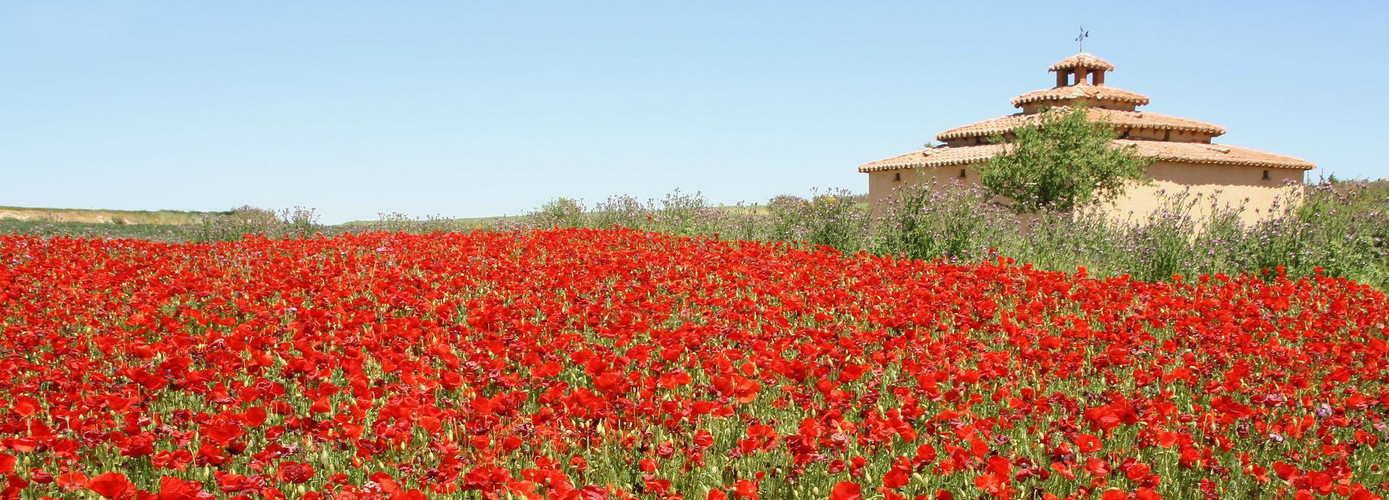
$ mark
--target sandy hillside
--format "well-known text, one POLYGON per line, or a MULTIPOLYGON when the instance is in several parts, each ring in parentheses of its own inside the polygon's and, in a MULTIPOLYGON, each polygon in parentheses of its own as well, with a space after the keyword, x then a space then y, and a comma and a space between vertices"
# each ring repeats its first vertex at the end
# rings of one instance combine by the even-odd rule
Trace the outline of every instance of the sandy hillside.
POLYGON ((169 225, 185 224, 197 221, 206 214, 199 212, 190 212, 163 210, 159 211, 88 210, 78 209, 30 208, 22 207, 0 207, 0 219, 14 219, 30 221, 69 222, 112 224, 146 224, 169 225))

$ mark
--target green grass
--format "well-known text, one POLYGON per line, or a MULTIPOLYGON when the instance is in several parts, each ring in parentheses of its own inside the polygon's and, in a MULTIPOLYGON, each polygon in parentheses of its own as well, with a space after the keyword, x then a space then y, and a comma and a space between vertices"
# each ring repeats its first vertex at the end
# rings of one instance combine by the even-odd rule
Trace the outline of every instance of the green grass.
POLYGON ((65 236, 99 238, 127 238, 163 241, 184 241, 197 239, 196 224, 124 224, 85 222, 57 222, 49 220, 34 220, 0 219, 0 234, 26 234, 44 236, 65 236))
POLYGON ((390 226, 400 226, 396 230, 408 232, 428 232, 437 230, 450 231, 468 231, 476 229, 485 229, 510 222, 518 222, 524 220, 525 216, 490 216, 488 217, 410 219, 404 218, 377 220, 365 220, 351 221, 331 227, 342 231, 356 231, 380 229, 390 226))

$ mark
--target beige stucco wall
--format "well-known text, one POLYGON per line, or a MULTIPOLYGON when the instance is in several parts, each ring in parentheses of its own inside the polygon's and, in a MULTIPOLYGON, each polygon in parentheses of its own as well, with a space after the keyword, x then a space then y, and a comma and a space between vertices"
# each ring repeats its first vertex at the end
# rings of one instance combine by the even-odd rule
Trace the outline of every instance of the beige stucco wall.
MULTIPOLYGON (((1244 205, 1242 219, 1247 225, 1265 216, 1276 201, 1285 205, 1290 196, 1300 195, 1304 171, 1296 169, 1241 166, 1155 162, 1148 169, 1152 184, 1130 186, 1122 196, 1102 209, 1116 221, 1143 219, 1160 208, 1177 193, 1185 193, 1190 200, 1199 196, 1201 201, 1194 207, 1194 216, 1205 217, 1214 196, 1216 206, 1235 208, 1244 205), (1262 179, 1265 171, 1269 173, 1269 179, 1262 179)), ((912 185, 926 178, 934 178, 936 186, 969 185, 978 185, 978 171, 971 166, 951 166, 923 169, 902 169, 869 173, 869 200, 877 211, 899 186, 912 185), (965 178, 958 177, 962 168, 965 172, 965 178)))
MULTIPOLYGON (((1210 134, 1190 131, 1140 127, 1115 127, 1120 139, 1128 139, 1179 142, 1211 143, 1212 138, 1210 134)), ((945 141, 945 145, 955 147, 988 144, 994 142, 988 137, 976 137, 956 138, 945 141)), ((1010 141, 1015 137, 1011 132, 1003 134, 1005 140, 1010 141)))
POLYGON ((1147 169, 1153 182, 1147 185, 1132 186, 1105 210, 1117 220, 1143 218, 1160 209, 1177 194, 1185 193, 1188 199, 1196 199, 1193 214, 1203 218, 1213 205, 1223 208, 1244 208, 1241 215, 1242 221, 1247 224, 1253 223, 1266 216, 1276 203, 1286 206, 1290 197, 1297 198, 1301 193, 1304 171, 1299 169, 1225 165, 1191 164, 1168 162, 1156 162, 1147 169), (1268 172, 1269 179, 1264 179, 1264 172, 1268 172))
POLYGON ((929 182, 933 180, 936 186, 967 185, 977 185, 979 177, 977 170, 969 165, 952 166, 922 169, 904 169, 875 172, 869 172, 869 189, 868 198, 873 207, 880 207, 884 201, 894 194, 894 190, 902 186, 915 185, 923 179, 929 182), (965 173, 964 178, 960 176, 962 169, 965 173), (896 180, 900 173, 900 181, 896 180))
POLYGON ((1210 134, 1188 131, 1151 128, 1119 128, 1121 138, 1158 141, 1210 143, 1212 138, 1210 134))

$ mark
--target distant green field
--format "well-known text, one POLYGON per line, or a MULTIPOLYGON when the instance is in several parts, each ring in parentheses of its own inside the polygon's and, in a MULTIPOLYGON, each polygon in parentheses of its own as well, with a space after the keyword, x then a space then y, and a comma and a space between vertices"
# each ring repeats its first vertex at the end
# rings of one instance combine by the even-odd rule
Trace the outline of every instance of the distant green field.
POLYGON ((211 217, 226 216, 232 212, 206 212, 163 210, 104 210, 0 206, 0 234, 30 234, 50 236, 60 235, 107 238, 133 238, 180 241, 198 238, 204 221, 211 217))
MULTIPOLYGON (((244 207, 240 209, 216 212, 165 210, 114 210, 0 206, 0 234, 64 235, 113 238, 122 237, 177 240, 205 239, 208 231, 217 230, 218 221, 237 217, 233 214, 248 210, 259 212, 266 217, 275 217, 275 212, 244 207)), ((351 221, 336 225, 316 225, 315 229, 327 234, 375 230, 419 232, 444 231, 467 231, 503 226, 509 223, 521 223, 528 219, 526 215, 451 218, 432 218, 384 217, 379 220, 365 220, 351 221)), ((735 205, 718 205, 712 207, 731 215, 769 215, 769 210, 765 204, 735 205)), ((856 206, 865 209, 867 202, 857 202, 856 206)))
MULTIPOLYGON (((284 214, 246 207, 222 212, 207 212, 164 210, 134 211, 0 206, 0 234, 23 234, 111 238, 133 238, 174 241, 230 239, 245 233, 258 233, 276 236, 287 228, 284 214)), ((378 220, 351 221, 335 225, 312 224, 299 229, 331 235, 347 232, 379 231, 432 232, 463 232, 522 224, 529 220, 529 215, 518 215, 452 218, 430 217, 421 219, 402 216, 385 216, 378 220)), ((771 213, 765 204, 712 205, 716 210, 735 216, 765 216, 771 213)), ((855 202, 854 207, 865 210, 867 202, 855 202)))
POLYGON ((487 228, 506 221, 518 221, 524 219, 524 216, 491 216, 487 217, 419 219, 401 220, 370 220, 351 221, 335 226, 348 230, 377 228, 383 226, 398 225, 415 228, 434 226, 445 228, 453 228, 466 230, 487 228))
MULTIPOLYGON (((512 216, 499 216, 448 218, 396 221, 370 220, 348 221, 339 226, 345 229, 354 229, 378 227, 383 225, 398 224, 414 227, 433 226, 466 230, 491 228, 503 223, 524 221, 527 217, 522 214, 512 216)), ((721 205, 714 207, 730 214, 739 215, 767 215, 769 212, 766 205, 721 205)), ((867 202, 857 204, 867 208, 867 202)))
POLYGON ((182 241, 196 238, 195 224, 125 224, 90 222, 66 222, 46 220, 22 220, 5 218, 0 220, 0 234, 28 234, 44 236, 68 236, 110 238, 132 238, 171 241, 182 241))

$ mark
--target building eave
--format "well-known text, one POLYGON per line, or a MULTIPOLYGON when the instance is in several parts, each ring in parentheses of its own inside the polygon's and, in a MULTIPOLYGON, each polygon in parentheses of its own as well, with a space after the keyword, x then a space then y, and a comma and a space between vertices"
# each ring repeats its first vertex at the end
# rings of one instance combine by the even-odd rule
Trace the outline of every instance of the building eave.
MULTIPOLYGON (((1112 142, 1115 146, 1130 148, 1136 155, 1158 161, 1204 165, 1224 165, 1312 170, 1317 166, 1313 163, 1297 158, 1229 145, 1198 143, 1118 139, 1112 142)), ((940 146, 916 151, 866 163, 858 167, 859 172, 868 173, 881 171, 966 165, 982 162, 1006 150, 1011 145, 1003 144, 984 144, 965 146, 940 146)))

